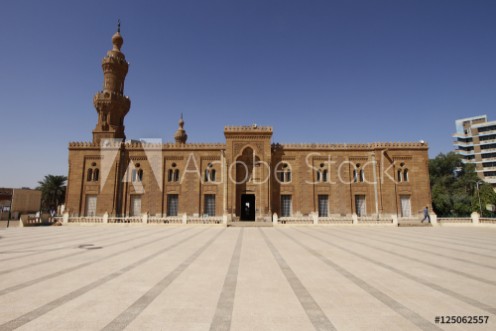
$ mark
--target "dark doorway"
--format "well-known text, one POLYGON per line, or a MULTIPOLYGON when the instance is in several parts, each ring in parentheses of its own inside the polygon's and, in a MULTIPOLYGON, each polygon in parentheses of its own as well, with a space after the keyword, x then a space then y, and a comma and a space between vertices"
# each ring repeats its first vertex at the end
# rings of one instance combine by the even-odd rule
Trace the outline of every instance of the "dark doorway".
POLYGON ((255 195, 253 194, 242 194, 241 197, 241 207, 240 220, 245 221, 254 221, 255 219, 255 195))

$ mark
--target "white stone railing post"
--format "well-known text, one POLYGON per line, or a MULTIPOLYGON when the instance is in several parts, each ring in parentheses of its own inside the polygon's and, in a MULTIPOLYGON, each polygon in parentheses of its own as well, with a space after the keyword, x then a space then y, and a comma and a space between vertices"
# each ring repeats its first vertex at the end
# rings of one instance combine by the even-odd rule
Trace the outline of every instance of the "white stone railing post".
POLYGON ((352 216, 352 220, 353 220, 352 224, 355 225, 359 224, 358 223, 358 217, 356 213, 353 213, 352 216))
POLYGON ((277 213, 274 213, 273 216, 273 224, 276 225, 278 224, 278 217, 277 213))
POLYGON ((318 225, 318 219, 319 221, 318 214, 319 213, 313 212, 312 212, 311 215, 313 222, 314 225, 318 225))
POLYGON ((147 224, 148 222, 148 213, 144 213, 143 215, 142 213, 142 220, 143 224, 147 224))
POLYGON ((105 212, 103 216, 103 223, 106 224, 108 223, 108 216, 109 218, 108 212, 105 212))
POLYGON ((437 219, 437 215, 433 213, 429 215, 431 216, 430 217, 432 226, 439 226, 439 223, 437 219))
POLYGON ((182 224, 187 224, 187 215, 185 212, 182 216, 182 224))
POLYGON ((226 225, 227 225, 228 219, 228 218, 227 214, 223 214, 222 219, 223 224, 226 225))
POLYGON ((69 214, 68 212, 64 212, 63 217, 63 224, 68 224, 69 218, 69 214))
POLYGON ((472 222, 472 224, 476 225, 480 225, 480 216, 478 212, 472 212, 471 216, 472 222))
POLYGON ((394 222, 392 222, 394 226, 398 226, 398 216, 396 214, 392 214, 392 221, 394 222))

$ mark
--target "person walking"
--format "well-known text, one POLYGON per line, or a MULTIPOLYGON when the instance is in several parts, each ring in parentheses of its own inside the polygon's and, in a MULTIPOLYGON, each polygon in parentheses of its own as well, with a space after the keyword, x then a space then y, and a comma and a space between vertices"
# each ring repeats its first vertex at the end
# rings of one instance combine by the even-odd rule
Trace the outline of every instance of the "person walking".
POLYGON ((430 216, 429 213, 429 209, 427 205, 423 210, 424 217, 421 221, 422 224, 427 218, 427 220, 430 224, 431 222, 430 216))

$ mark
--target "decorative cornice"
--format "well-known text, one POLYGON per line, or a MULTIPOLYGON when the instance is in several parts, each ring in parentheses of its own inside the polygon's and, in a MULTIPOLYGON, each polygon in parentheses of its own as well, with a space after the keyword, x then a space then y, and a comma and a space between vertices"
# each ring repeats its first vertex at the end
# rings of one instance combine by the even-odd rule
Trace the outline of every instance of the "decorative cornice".
POLYGON ((300 144, 272 144, 272 149, 297 150, 364 150, 387 149, 428 149, 428 144, 419 142, 377 142, 375 143, 353 144, 318 144, 314 143, 312 144, 306 143, 300 144))
POLYGON ((272 127, 268 126, 257 126, 256 124, 249 126, 225 126, 224 131, 226 133, 236 133, 240 132, 249 133, 272 133, 272 127))

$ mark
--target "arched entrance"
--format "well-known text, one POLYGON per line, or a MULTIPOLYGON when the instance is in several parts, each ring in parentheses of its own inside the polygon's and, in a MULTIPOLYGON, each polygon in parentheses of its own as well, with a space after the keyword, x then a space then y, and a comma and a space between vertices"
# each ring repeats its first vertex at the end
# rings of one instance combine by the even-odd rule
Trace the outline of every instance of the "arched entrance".
POLYGON ((256 217, 256 205, 257 201, 256 196, 256 187, 254 180, 256 177, 256 166, 259 161, 258 157, 254 155, 253 149, 250 147, 246 147, 241 154, 236 160, 236 215, 239 216, 241 221, 255 221, 256 217))

